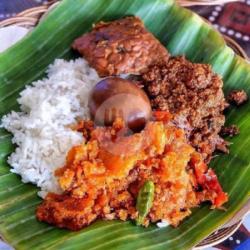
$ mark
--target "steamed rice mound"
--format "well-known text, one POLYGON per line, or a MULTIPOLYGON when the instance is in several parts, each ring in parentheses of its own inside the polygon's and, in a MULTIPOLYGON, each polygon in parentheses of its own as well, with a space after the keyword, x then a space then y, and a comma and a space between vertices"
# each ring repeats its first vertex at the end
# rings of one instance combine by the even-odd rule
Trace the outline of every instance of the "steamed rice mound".
POLYGON ((71 130, 68 126, 73 123, 76 123, 78 118, 85 119, 89 119, 88 100, 89 93, 99 80, 95 70, 91 69, 86 62, 82 59, 73 60, 68 62, 64 60, 58 59, 49 67, 47 72, 48 77, 33 83, 20 93, 19 101, 21 112, 13 112, 3 117, 1 126, 13 134, 12 142, 17 145, 15 152, 9 156, 8 161, 12 168, 12 172, 21 175, 23 182, 30 182, 35 184, 43 190, 39 195, 44 196, 47 191, 60 193, 61 189, 58 184, 54 174, 55 169, 64 165, 66 156, 69 149, 73 146, 81 143, 84 139, 81 133, 71 130))

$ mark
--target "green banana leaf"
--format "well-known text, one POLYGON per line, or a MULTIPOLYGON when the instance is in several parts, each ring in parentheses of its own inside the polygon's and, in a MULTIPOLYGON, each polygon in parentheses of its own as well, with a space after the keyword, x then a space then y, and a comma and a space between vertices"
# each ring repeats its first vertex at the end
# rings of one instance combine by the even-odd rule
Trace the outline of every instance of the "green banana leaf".
MULTIPOLYGON (((153 225, 147 228, 137 227, 131 222, 109 221, 98 221, 90 226, 78 232, 72 232, 55 228, 46 224, 36 221, 35 214, 36 207, 41 201, 36 194, 37 190, 32 184, 23 184, 18 176, 10 172, 10 168, 6 162, 7 157, 14 149, 11 140, 11 135, 4 130, 0 128, 0 233, 3 238, 16 249, 51 249, 70 250, 81 249, 96 250, 111 249, 127 250, 190 249, 219 226, 226 222, 242 207, 249 197, 250 193, 250 133, 250 105, 246 104, 239 108, 227 112, 227 124, 237 124, 240 128, 240 135, 232 139, 230 155, 222 155, 214 159, 211 165, 216 171, 224 189, 229 194, 230 200, 226 205, 227 211, 209 210, 209 203, 193 210, 192 215, 188 218, 177 228, 168 227, 160 229, 153 225)), ((35 80, 43 77, 46 67, 56 58, 65 58, 70 59, 75 57, 70 48, 72 41, 81 34, 91 29, 91 24, 101 20, 111 20, 127 15, 136 15, 141 17, 150 31, 164 44, 173 55, 184 55, 193 62, 202 62, 211 64, 216 72, 223 76, 225 93, 234 88, 244 89, 250 96, 250 65, 243 59, 235 55, 231 49, 226 46, 221 36, 200 18, 192 12, 178 6, 171 0, 64 0, 29 35, 16 45, 0 55, 0 117, 13 109, 18 109, 17 100, 18 94, 25 86, 35 80)))

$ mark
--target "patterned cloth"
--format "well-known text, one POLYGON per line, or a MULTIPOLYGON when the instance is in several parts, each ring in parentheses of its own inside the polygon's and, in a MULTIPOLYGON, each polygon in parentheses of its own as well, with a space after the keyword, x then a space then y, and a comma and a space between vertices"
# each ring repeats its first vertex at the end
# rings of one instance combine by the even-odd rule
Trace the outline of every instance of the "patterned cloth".
POLYGON ((206 7, 196 7, 190 8, 210 21, 216 29, 218 29, 221 33, 226 35, 237 41, 245 51, 250 58, 250 0, 243 0, 239 2, 230 3, 222 5, 206 7))
POLYGON ((39 5, 47 3, 49 1, 41 0, 0 0, 0 20, 2 20, 14 16, 18 13, 26 9, 33 7, 39 6, 39 5))
MULTIPOLYGON (((236 40, 242 47, 250 58, 250 0, 243 0, 243 1, 210 7, 202 6, 204 7, 192 7, 191 9, 207 19, 212 23, 212 25, 222 33, 227 35, 236 40)), ((239 230, 221 244, 212 248, 208 248, 211 250, 213 249, 230 250, 250 250, 250 215, 245 220, 243 225, 239 229, 239 230)), ((43 0, 0 0, 0 20, 4 19, 9 18, 26 9, 47 3, 49 1, 43 0)), ((11 249, 7 246, 6 247, 0 242, 0 249, 11 249)))

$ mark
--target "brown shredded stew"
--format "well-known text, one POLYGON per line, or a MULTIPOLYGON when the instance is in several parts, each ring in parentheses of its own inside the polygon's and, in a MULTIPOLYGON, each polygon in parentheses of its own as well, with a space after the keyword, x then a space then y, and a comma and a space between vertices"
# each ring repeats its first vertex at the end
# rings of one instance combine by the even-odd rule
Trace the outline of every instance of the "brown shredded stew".
POLYGON ((226 136, 233 137, 239 134, 240 132, 239 128, 235 125, 231 125, 227 127, 224 126, 224 128, 223 126, 220 132, 221 137, 222 136, 226 136))
POLYGON ((246 102, 248 99, 247 93, 243 90, 234 90, 230 92, 227 98, 227 99, 230 103, 235 105, 238 106, 239 106, 246 102))
POLYGON ((180 128, 184 129, 186 136, 193 147, 202 154, 207 163, 210 161, 213 153, 216 149, 226 148, 225 141, 218 135, 225 122, 225 118, 223 111, 227 106, 222 88, 223 82, 219 75, 214 73, 211 66, 206 64, 193 63, 187 60, 183 55, 179 57, 171 57, 166 63, 151 65, 142 75, 142 79, 140 83, 147 93, 151 101, 152 108, 156 110, 168 111, 173 114, 173 122, 180 128))

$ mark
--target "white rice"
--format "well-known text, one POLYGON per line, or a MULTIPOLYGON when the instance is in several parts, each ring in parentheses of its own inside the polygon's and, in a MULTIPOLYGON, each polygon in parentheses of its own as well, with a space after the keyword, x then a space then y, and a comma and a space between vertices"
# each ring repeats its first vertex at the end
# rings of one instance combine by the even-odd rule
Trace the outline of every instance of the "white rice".
POLYGON ((64 60, 58 59, 47 69, 48 77, 42 80, 35 82, 20 93, 19 103, 21 108, 21 112, 13 112, 3 117, 1 126, 11 132, 14 136, 12 142, 18 145, 15 152, 10 155, 8 162, 12 167, 11 171, 20 175, 25 183, 30 182, 35 184, 42 189, 38 194, 44 197, 47 191, 61 193, 54 174, 54 170, 64 165, 66 156, 69 149, 74 145, 81 143, 84 140, 81 134, 70 129, 66 126, 77 122, 76 118, 89 119, 89 111, 87 106, 89 93, 95 84, 100 80, 95 70, 89 67, 85 60, 81 59, 68 62, 64 60))
POLYGON ((162 228, 166 227, 170 225, 168 221, 164 219, 160 221, 161 222, 156 223, 157 227, 162 228))

